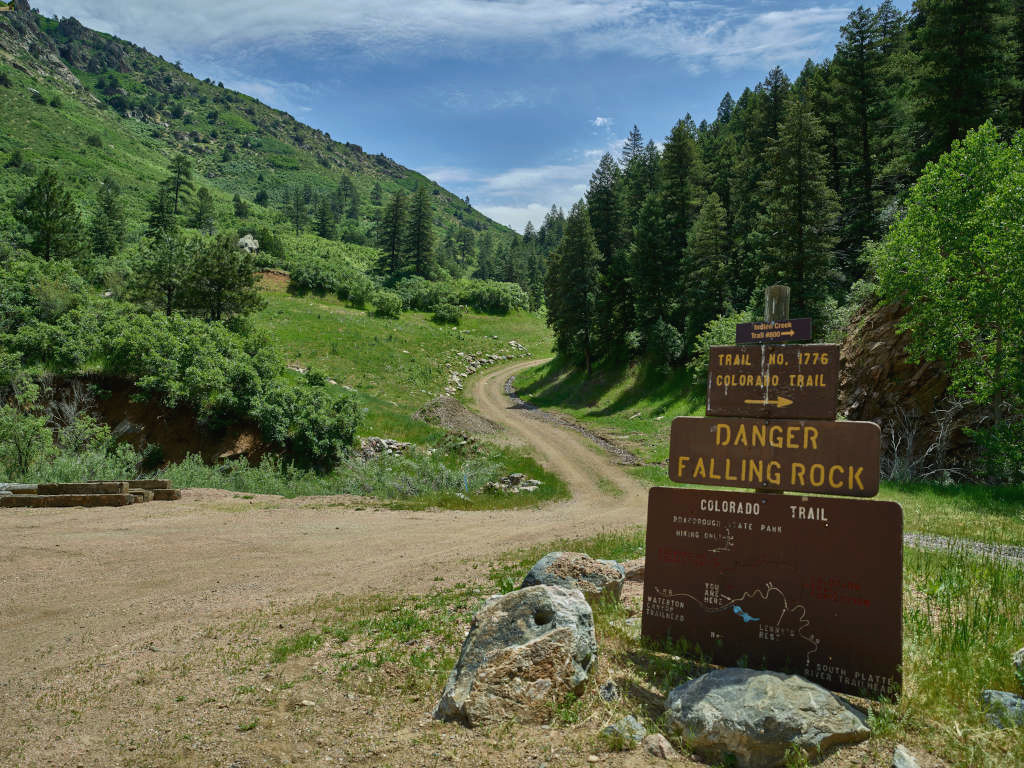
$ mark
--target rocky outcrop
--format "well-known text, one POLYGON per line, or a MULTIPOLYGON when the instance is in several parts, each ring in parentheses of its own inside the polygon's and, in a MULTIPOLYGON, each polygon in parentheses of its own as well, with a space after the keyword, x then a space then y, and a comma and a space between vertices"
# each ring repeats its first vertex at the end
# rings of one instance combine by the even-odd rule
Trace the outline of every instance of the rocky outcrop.
POLYGON ((696 752, 718 761, 732 754, 738 768, 772 768, 785 764, 787 750, 794 744, 813 758, 832 746, 863 741, 871 735, 862 715, 823 688, 797 676, 748 669, 728 668, 713 671, 672 690, 667 697, 666 716, 670 728, 683 736, 696 752))
POLYGON ((1009 692, 993 690, 986 690, 981 693, 988 712, 987 718, 992 725, 1001 728, 1007 728, 1017 726, 1024 726, 1024 698, 1009 692))
POLYGON ((246 234, 238 240, 237 245, 238 248, 252 254, 258 253, 260 246, 259 241, 255 239, 252 234, 246 234))
POLYGON ((542 584, 580 590, 591 600, 613 599, 618 600, 621 594, 625 576, 624 568, 617 562, 610 560, 596 560, 585 553, 573 552, 552 552, 544 556, 532 567, 523 580, 521 587, 526 587, 542 584))
POLYGON ((580 591, 537 585, 490 599, 475 615, 457 663, 450 675, 434 715, 437 719, 460 722, 468 726, 515 719, 520 722, 545 722, 550 718, 552 706, 569 693, 580 694, 596 661, 597 646, 591 609, 580 591))
POLYGON ((970 442, 962 432, 962 427, 978 423, 980 411, 950 401, 948 395, 949 380, 941 364, 927 362, 913 363, 906 352, 912 337, 897 327, 907 310, 898 304, 865 306, 855 315, 840 354, 839 404, 841 413, 846 419, 875 421, 882 429, 883 472, 889 476, 903 475, 904 479, 949 467, 962 467, 969 463, 970 442))

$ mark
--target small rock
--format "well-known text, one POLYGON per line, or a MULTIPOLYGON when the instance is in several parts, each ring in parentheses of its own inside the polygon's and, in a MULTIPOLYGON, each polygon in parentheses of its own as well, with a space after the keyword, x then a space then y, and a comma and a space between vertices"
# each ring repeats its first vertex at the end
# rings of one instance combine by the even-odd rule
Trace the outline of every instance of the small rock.
POLYGON ((616 701, 620 695, 617 687, 614 681, 609 681, 598 687, 598 692, 601 699, 607 702, 616 701))
POLYGON ((1024 648, 1020 648, 1012 657, 1012 661, 1018 676, 1024 678, 1024 648))
POLYGON ((992 690, 985 690, 981 693, 988 710, 988 722, 998 728, 1005 728, 1017 725, 1024 725, 1024 698, 1008 692, 992 690))
POLYGON ((870 737, 863 715, 823 688, 795 675, 738 668, 726 668, 712 671, 672 690, 667 697, 666 712, 669 727, 683 735, 697 752, 717 760, 730 753, 735 757, 737 768, 773 768, 784 764, 786 752, 794 744, 812 755, 836 745, 860 742, 870 737))
POLYGON ((622 564, 625 574, 625 581, 644 581, 645 571, 645 558, 641 557, 636 559, 625 561, 622 564))
POLYGON ((915 759, 903 745, 896 745, 892 763, 892 768, 920 768, 915 759))
POLYGON ((301 700, 301 705, 305 707, 314 707, 316 703, 310 700, 301 700))
POLYGON ((607 726, 601 732, 606 736, 621 742, 625 746, 633 747, 642 742, 647 733, 645 727, 632 715, 627 715, 614 724, 607 726))
POLYGON ((596 763, 600 761, 600 757, 596 755, 592 754, 588 756, 587 761, 590 763, 596 763))
POLYGON ((609 560, 595 560, 585 553, 571 552, 553 552, 544 556, 533 566, 524 579, 521 586, 525 587, 540 584, 580 589, 590 600, 611 598, 617 601, 620 597, 624 580, 624 569, 619 563, 609 560))
POLYGON ((646 736, 640 744, 646 752, 654 757, 670 761, 678 759, 679 755, 665 736, 659 733, 653 733, 646 736))

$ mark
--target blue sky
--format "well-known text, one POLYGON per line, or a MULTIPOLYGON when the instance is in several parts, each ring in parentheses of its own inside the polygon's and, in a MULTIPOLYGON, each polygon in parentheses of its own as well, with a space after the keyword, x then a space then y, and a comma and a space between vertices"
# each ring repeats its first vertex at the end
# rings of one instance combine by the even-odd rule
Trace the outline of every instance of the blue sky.
POLYGON ((594 166, 605 151, 617 151, 634 122, 646 137, 661 141, 683 114, 711 119, 723 94, 754 85, 776 63, 794 77, 806 59, 829 56, 852 4, 827 5, 799 0, 480 0, 245 2, 238 0, 46 0, 38 6, 42 13, 76 17, 84 24, 138 43, 202 78, 212 77, 372 153, 381 152, 431 177, 495 219, 520 230, 530 218, 537 226, 552 203, 567 208, 583 194, 594 166))

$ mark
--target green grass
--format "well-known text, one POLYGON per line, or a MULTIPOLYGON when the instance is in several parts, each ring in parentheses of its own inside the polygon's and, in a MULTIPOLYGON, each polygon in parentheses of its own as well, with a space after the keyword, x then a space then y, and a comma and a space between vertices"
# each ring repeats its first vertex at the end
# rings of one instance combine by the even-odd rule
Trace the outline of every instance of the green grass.
POLYGON ((367 412, 361 434, 387 436, 395 439, 422 442, 439 436, 438 431, 411 417, 420 406, 442 394, 450 371, 465 368, 457 352, 507 355, 514 351, 508 342, 515 339, 540 357, 551 352, 551 335, 542 318, 535 313, 517 312, 504 316, 465 314, 459 327, 441 326, 432 322, 430 313, 406 312, 396 319, 377 318, 365 310, 355 309, 333 297, 296 297, 281 291, 270 290, 263 292, 268 304, 254 319, 256 326, 267 331, 287 362, 296 366, 317 369, 344 386, 353 388, 367 412))

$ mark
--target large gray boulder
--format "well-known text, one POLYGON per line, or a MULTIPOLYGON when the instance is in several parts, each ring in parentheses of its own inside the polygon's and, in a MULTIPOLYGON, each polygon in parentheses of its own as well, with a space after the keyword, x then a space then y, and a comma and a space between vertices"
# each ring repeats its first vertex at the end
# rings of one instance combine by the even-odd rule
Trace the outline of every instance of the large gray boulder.
POLYGON ((666 712, 669 726, 674 732, 682 734, 697 752, 716 760, 733 755, 739 768, 773 768, 784 764, 786 751, 792 744, 802 748, 812 757, 834 745, 861 742, 871 735, 862 715, 823 688, 795 675, 735 668, 714 670, 672 690, 667 697, 666 712))
POLYGON ((1024 679, 1024 647, 1015 652, 1012 658, 1012 662, 1016 671, 1018 676, 1024 679))
POLYGON ((551 706, 570 692, 580 694, 596 661, 597 646, 591 608, 580 591, 542 585, 518 590, 489 600, 474 617, 457 663, 450 675, 434 715, 437 719, 460 722, 468 726, 489 722, 513 719, 523 722, 546 722, 551 716, 551 706))
POLYGON ((574 552, 552 552, 541 558, 529 571, 523 581, 521 587, 540 585, 558 586, 579 589, 585 594, 588 600, 619 599, 625 578, 625 571, 622 565, 612 560, 597 560, 584 553, 574 552))

